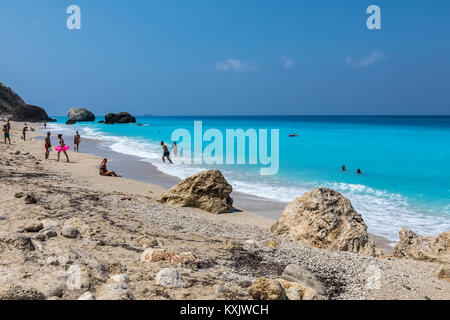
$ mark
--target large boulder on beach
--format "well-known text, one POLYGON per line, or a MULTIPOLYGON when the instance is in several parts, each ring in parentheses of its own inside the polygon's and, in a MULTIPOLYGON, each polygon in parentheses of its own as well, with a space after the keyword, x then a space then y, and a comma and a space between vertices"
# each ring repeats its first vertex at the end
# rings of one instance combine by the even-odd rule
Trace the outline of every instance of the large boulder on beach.
POLYGON ((424 261, 446 264, 450 264, 450 231, 443 232, 435 238, 431 237, 423 237, 404 227, 399 231, 400 240, 394 248, 393 255, 398 258, 403 258, 424 261))
POLYGON ((71 108, 68 112, 68 116, 69 120, 76 122, 90 122, 95 121, 95 115, 90 111, 86 108, 71 108))
POLYGON ((126 112, 120 112, 116 114, 114 113, 110 113, 106 115, 105 116, 105 124, 112 124, 117 123, 121 124, 128 123, 136 123, 136 119, 128 113, 126 112))
POLYGON ((341 251, 345 251, 370 255, 375 255, 375 248, 373 243, 369 239, 367 231, 367 227, 362 218, 353 208, 350 201, 338 192, 327 188, 318 188, 306 193, 287 205, 279 220, 272 227, 272 232, 279 234, 287 234, 297 241, 305 243, 315 247, 341 251))
POLYGON ((22 104, 22 105, 15 107, 12 112, 12 119, 10 119, 14 121, 25 122, 55 122, 56 120, 49 118, 48 115, 44 109, 40 107, 26 104, 22 104))
POLYGON ((192 207, 201 209, 209 212, 218 214, 225 213, 232 213, 233 201, 230 195, 232 191, 232 187, 227 181, 219 170, 208 170, 187 178, 163 194, 156 200, 162 203, 177 205, 184 207, 192 207))

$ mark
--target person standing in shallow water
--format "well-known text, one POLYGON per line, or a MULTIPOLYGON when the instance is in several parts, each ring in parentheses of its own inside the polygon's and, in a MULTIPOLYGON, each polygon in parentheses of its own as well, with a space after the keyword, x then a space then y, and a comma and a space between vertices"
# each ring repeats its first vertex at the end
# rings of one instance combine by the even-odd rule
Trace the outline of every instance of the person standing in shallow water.
POLYGON ((165 162, 165 158, 167 158, 170 163, 172 164, 172 162, 170 158, 170 153, 168 148, 166 144, 162 141, 161 140, 161 145, 163 148, 164 153, 163 154, 162 158, 163 162, 165 162))
POLYGON ((64 149, 65 145, 64 141, 62 137, 62 134, 59 134, 58 137, 60 147, 60 151, 58 151, 57 156, 57 160, 59 163, 60 157, 60 153, 63 152, 66 157, 67 161, 68 162, 69 162, 69 158, 66 151, 64 149))
POLYGON ((174 142, 173 148, 173 152, 175 157, 178 157, 178 147, 176 142, 174 142))
POLYGON ((76 133, 74 137, 74 151, 79 152, 79 145, 81 141, 81 138, 78 131, 76 131, 76 133))
POLYGON ((45 145, 44 145, 46 150, 45 155, 45 159, 48 159, 49 158, 49 154, 51 146, 51 138, 50 140, 51 133, 49 132, 47 132, 47 136, 45 138, 45 145))

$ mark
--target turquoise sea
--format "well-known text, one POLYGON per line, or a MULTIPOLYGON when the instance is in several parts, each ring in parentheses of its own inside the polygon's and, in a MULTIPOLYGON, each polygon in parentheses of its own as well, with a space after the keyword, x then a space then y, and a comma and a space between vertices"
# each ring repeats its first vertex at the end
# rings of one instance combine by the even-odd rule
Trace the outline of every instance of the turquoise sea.
MULTIPOLYGON (((372 233, 396 240, 401 227, 406 226, 422 235, 435 235, 450 228, 450 117, 406 117, 324 116, 205 116, 173 117, 149 116, 136 118, 138 124, 109 125, 97 124, 103 117, 98 117, 96 123, 82 123, 72 126, 65 126, 66 117, 56 117, 58 122, 47 125, 49 129, 63 133, 69 143, 75 130, 79 130, 83 137, 109 142, 109 147, 116 152, 137 156, 142 161, 150 162, 164 173, 183 178, 205 169, 220 168, 235 190, 257 196, 284 202, 289 202, 315 187, 330 187, 350 198, 354 207, 363 217, 372 233), (260 176, 260 165, 195 165, 183 164, 178 157, 173 165, 162 163, 160 141, 170 142, 174 129, 185 128, 193 134, 194 121, 202 121, 203 131, 212 128, 220 130, 225 137, 225 129, 279 129, 279 173, 272 176, 260 176), (364 174, 359 176, 355 172, 359 167, 364 174), (346 165, 348 172, 342 172, 341 165, 346 165), (299 137, 289 137, 289 133, 297 133, 299 137)), ((209 144, 204 141, 203 148, 209 144)))

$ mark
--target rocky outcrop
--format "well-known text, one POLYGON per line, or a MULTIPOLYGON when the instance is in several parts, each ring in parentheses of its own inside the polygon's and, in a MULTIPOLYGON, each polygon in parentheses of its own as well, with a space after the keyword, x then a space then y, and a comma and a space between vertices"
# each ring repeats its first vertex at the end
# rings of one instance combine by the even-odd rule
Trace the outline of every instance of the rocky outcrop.
POLYGON ((423 237, 404 227, 399 231, 400 240, 397 244, 394 249, 393 255, 398 258, 404 258, 416 260, 447 264, 450 264, 450 230, 439 235, 435 238, 431 237, 423 237))
POLYGON ((105 115, 105 124, 112 124, 117 123, 121 124, 130 123, 136 123, 136 119, 128 113, 126 112, 120 112, 116 114, 112 113, 105 115))
POLYGON ((86 108, 71 108, 68 113, 69 120, 76 122, 90 122, 95 121, 95 115, 90 111, 86 108))
POLYGON ((25 122, 43 122, 41 121, 50 122, 54 122, 57 120, 49 118, 46 112, 43 108, 36 106, 26 104, 22 104, 14 108, 12 112, 12 119, 10 119, 14 121, 25 122))
POLYGON ((232 209, 233 201, 230 195, 232 191, 232 187, 226 180, 219 170, 208 170, 187 178, 160 196, 157 200, 158 202, 185 207, 190 207, 199 208, 205 211, 218 214, 225 213, 231 213, 232 209))
POLYGON ((45 110, 40 107, 29 105, 15 92, 13 90, 2 83, 0 83, 0 117, 5 118, 10 118, 14 121, 33 122, 38 122, 42 121, 51 122, 55 122, 56 120, 49 118, 45 110))
POLYGON ((375 248, 373 244, 369 239, 367 231, 367 227, 362 218, 353 208, 349 199, 346 198, 336 191, 326 188, 319 188, 311 191, 296 199, 287 206, 279 219, 272 227, 272 232, 279 234, 287 234, 297 241, 306 243, 315 247, 341 251, 347 251, 355 253, 361 253, 369 255, 375 255, 375 248))
POLYGON ((25 104, 25 101, 16 93, 13 90, 2 83, 0 83, 0 115, 10 115, 14 109, 17 106, 25 104))

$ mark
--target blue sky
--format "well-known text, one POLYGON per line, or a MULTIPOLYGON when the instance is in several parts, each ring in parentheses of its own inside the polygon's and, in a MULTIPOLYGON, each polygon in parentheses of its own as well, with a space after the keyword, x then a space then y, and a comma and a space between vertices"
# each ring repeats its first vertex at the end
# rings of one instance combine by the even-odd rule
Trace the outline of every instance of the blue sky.
POLYGON ((42 106, 52 115, 64 115, 72 106, 86 106, 99 115, 125 110, 135 114, 175 115, 254 114, 358 115, 387 114, 450 114, 450 0, 423 1, 335 0, 299 1, 215 0, 119 0, 1 0, 0 5, 0 81, 12 87, 29 103, 42 106), (382 15, 382 30, 368 30, 366 26, 366 8, 372 4, 380 5, 382 15), (81 7, 82 14, 82 30, 66 29, 66 8, 73 3, 81 7))

